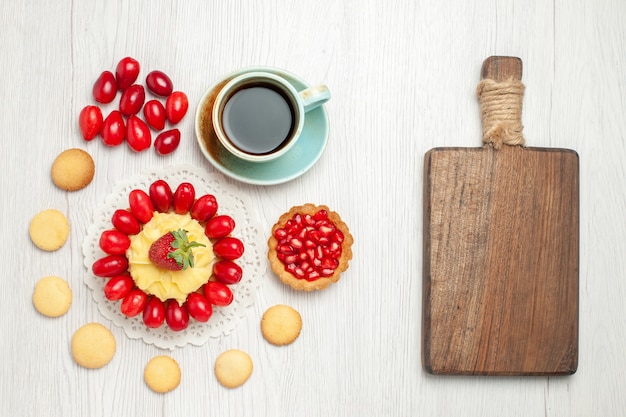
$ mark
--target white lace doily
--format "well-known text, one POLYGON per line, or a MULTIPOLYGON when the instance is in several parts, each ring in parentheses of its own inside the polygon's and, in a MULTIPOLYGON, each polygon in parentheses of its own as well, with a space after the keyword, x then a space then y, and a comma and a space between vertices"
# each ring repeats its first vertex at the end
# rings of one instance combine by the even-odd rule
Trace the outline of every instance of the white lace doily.
POLYGON ((137 177, 120 182, 106 199, 104 205, 94 211, 93 223, 88 230, 83 245, 84 264, 88 271, 85 277, 85 282, 92 291, 92 295, 102 315, 123 329, 130 338, 139 339, 162 348, 173 349, 188 344, 201 345, 210 338, 229 334, 246 314, 246 309, 254 303, 256 291, 267 268, 263 257, 266 244, 256 213, 252 212, 252 206, 234 192, 220 176, 210 174, 199 168, 185 165, 171 167, 147 172, 137 177), (99 247, 99 239, 102 232, 112 228, 111 218, 115 210, 128 208, 128 195, 130 191, 137 188, 148 192, 149 186, 157 179, 164 179, 173 190, 182 182, 188 182, 194 185, 197 197, 207 193, 214 194, 218 202, 218 213, 231 215, 237 224, 232 234, 244 242, 245 250, 243 256, 236 261, 243 268, 243 276, 240 282, 230 286, 234 295, 234 301, 227 307, 213 307, 213 314, 207 323, 198 322, 191 318, 187 329, 177 332, 171 330, 165 324, 157 329, 148 328, 143 323, 141 314, 130 319, 120 312, 120 301, 114 302, 107 300, 102 289, 108 280, 93 275, 91 268, 95 261, 106 255, 99 247))

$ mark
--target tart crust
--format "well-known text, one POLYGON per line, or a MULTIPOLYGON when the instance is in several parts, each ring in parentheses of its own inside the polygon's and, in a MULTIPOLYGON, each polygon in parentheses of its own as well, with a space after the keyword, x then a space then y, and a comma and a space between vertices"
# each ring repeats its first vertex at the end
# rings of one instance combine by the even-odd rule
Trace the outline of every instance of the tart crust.
POLYGON ((320 290, 327 288, 330 284, 339 281, 341 273, 345 271, 349 266, 348 262, 352 259, 352 251, 353 237, 350 232, 348 226, 344 223, 339 215, 324 205, 316 205, 309 203, 300 206, 294 206, 287 212, 280 216, 277 222, 272 228, 272 232, 268 242, 269 249, 268 253, 268 257, 272 269, 282 282, 297 290, 307 291, 320 290), (286 222, 292 218, 297 214, 306 215, 306 214, 313 215, 320 210, 325 210, 328 214, 328 218, 344 235, 344 239, 342 243, 342 251, 337 268, 331 276, 323 277, 310 281, 298 278, 286 270, 284 265, 277 256, 277 249, 278 240, 274 237, 274 233, 277 229, 285 226, 286 222))

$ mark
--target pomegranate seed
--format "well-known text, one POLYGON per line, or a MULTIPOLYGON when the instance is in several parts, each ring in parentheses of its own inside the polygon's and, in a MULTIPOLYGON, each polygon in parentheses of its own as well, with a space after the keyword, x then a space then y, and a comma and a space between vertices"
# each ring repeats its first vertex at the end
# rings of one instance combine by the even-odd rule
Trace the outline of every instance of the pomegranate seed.
POLYGON ((302 222, 302 216, 300 214, 296 214, 293 219, 295 224, 300 225, 302 222))
POLYGON ((298 258, 298 256, 294 254, 295 255, 291 255, 285 256, 285 258, 284 263, 289 264, 294 264, 297 262, 298 258))
POLYGON ((279 245, 277 248, 277 252, 285 254, 290 254, 294 253, 294 251, 292 247, 286 244, 282 244, 284 245, 279 245))
POLYGON ((309 249, 313 249, 318 246, 317 245, 317 244, 311 240, 307 240, 305 241, 304 242, 304 246, 309 249))
POLYGON ((306 214, 304 218, 304 222, 308 225, 312 225, 311 226, 315 224, 315 221, 311 215, 307 214, 306 214))
POLYGON ((326 277, 332 276, 334 272, 334 269, 321 269, 320 272, 321 276, 326 277))
POLYGON ((302 268, 296 267, 294 270, 294 275, 295 275, 299 278, 304 278, 305 274, 305 272, 302 268))
POLYGON ((303 247, 303 242, 300 240, 296 238, 292 238, 290 241, 290 245, 295 249, 299 249, 303 247))
POLYGON ((334 236, 334 240, 340 243, 343 243, 345 237, 342 231, 338 229, 336 229, 334 236))
POLYGON ((322 209, 323 210, 319 210, 313 217, 316 221, 323 220, 327 218, 328 214, 326 210, 322 209))
POLYGON ((322 268, 327 269, 332 269, 334 270, 338 265, 338 261, 334 258, 327 258, 329 257, 321 259, 323 260, 321 264, 322 268))
POLYGON ((319 243, 320 235, 320 234, 317 230, 313 230, 308 233, 308 237, 310 240, 310 241, 314 243, 314 244, 319 243))
POLYGON ((335 228, 331 225, 321 225, 318 229, 323 236, 329 237, 333 235, 335 230, 335 228))
POLYGON ((307 280, 312 281, 317 279, 320 278, 321 274, 317 271, 315 270, 311 270, 313 271, 308 272, 306 278, 307 280))
POLYGON ((278 240, 280 240, 284 239, 287 235, 287 234, 284 228, 279 228, 275 230, 274 235, 278 240))
POLYGON ((333 267, 332 263, 330 261, 331 258, 325 257, 321 259, 321 265, 322 269, 332 269, 333 267))

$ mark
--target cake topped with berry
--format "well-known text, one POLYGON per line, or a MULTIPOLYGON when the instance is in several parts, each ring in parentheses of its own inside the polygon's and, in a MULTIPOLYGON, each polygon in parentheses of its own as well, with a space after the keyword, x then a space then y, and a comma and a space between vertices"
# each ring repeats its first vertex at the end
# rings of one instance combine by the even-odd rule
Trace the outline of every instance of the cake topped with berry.
POLYGON ((164 213, 156 212, 150 221, 144 225, 140 233, 130 236, 131 245, 126 252, 129 264, 128 269, 138 288, 149 294, 154 295, 164 302, 170 299, 175 299, 182 305, 190 293, 196 291, 205 283, 211 275, 214 256, 211 243, 204 233, 204 228, 188 214, 164 213))
POLYGON ((235 221, 230 215, 218 213, 217 199, 209 193, 196 198, 196 190, 191 183, 183 182, 173 191, 165 180, 155 180, 147 190, 133 189, 128 194, 128 208, 117 208, 111 218, 111 229, 102 232, 99 241, 99 248, 106 254, 92 264, 92 271, 95 276, 107 279, 103 289, 106 299, 119 305, 120 313, 129 318, 141 315, 144 325, 149 328, 159 328, 165 324, 170 330, 179 331, 186 329, 190 321, 206 322, 211 318, 214 307, 226 307, 232 303, 234 296, 230 286, 237 284, 242 279, 243 269, 235 262, 244 254, 244 245, 241 240, 231 235, 235 228, 235 221))
POLYGON ((269 248, 268 255, 272 270, 276 273, 280 280, 294 289, 308 291, 326 289, 330 284, 338 281, 342 272, 348 268, 348 263, 352 258, 353 237, 350 233, 348 227, 337 213, 330 210, 327 206, 321 205, 306 204, 301 206, 295 206, 281 216, 273 227, 268 243, 269 248))

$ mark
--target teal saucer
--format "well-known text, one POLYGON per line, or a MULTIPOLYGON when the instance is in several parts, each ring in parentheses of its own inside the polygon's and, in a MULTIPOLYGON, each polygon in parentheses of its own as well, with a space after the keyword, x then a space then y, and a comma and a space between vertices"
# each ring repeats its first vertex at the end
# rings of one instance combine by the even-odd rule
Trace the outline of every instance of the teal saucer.
POLYGON ((249 162, 236 157, 227 151, 221 144, 214 133, 210 115, 216 91, 230 79, 245 72, 256 71, 264 71, 274 73, 287 79, 296 89, 301 90, 308 88, 308 84, 295 75, 280 69, 269 67, 248 67, 232 73, 215 82, 207 91, 200 101, 196 115, 196 137, 202 153, 213 166, 225 175, 245 183, 260 185, 273 185, 287 182, 300 176, 309 170, 320 158, 326 146, 328 140, 329 126, 326 109, 322 106, 307 112, 302 135, 297 142, 289 151, 279 158, 265 162, 249 162))

